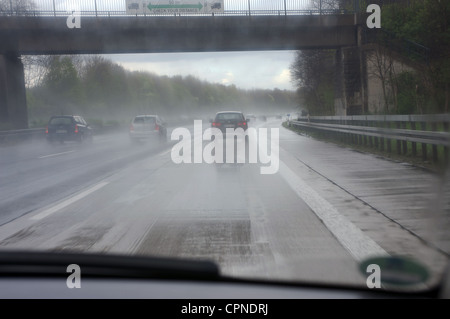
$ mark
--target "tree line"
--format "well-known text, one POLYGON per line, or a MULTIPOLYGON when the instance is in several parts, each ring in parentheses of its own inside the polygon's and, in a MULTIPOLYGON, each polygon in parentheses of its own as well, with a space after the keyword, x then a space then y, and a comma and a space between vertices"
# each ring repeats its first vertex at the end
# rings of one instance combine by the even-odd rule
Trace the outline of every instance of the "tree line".
MULTIPOLYGON (((377 78, 381 83, 383 95, 379 112, 384 114, 445 113, 449 112, 450 94, 450 1, 424 0, 373 0, 369 1, 361 1, 360 6, 363 10, 369 2, 381 5, 381 29, 379 33, 385 35, 377 37, 376 42, 377 46, 367 56, 367 61, 374 65, 374 69, 369 72, 368 76, 377 78), (406 70, 399 70, 395 68, 396 61, 405 62, 412 67, 406 70), (411 55, 413 50, 421 50, 421 60, 411 55)), ((304 102, 304 107, 313 115, 334 115, 334 105, 336 77, 336 71, 335 50, 306 50, 298 51, 295 58, 290 67, 292 79, 298 86, 297 93, 304 102)), ((328 0, 328 6, 341 7, 347 4, 346 0, 328 0)))
POLYGON ((206 82, 193 76, 160 76, 149 72, 137 71, 130 71, 102 56, 24 56, 23 60, 26 73, 27 99, 29 118, 32 126, 42 126, 50 116, 57 114, 80 114, 91 120, 105 124, 109 122, 124 123, 137 114, 158 114, 169 120, 212 117, 216 111, 227 109, 240 110, 247 113, 263 113, 278 114, 295 108, 298 103, 295 92, 277 89, 258 89, 246 90, 238 88, 234 85, 227 85, 206 82))

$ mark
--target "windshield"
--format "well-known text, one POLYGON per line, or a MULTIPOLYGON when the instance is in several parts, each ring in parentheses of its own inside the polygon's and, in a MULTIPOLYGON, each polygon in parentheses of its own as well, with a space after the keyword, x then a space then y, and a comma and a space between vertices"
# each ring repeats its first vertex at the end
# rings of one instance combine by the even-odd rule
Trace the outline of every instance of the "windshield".
POLYGON ((184 1, 88 1, 0 0, 0 190, 0 249, 155 256, 214 261, 222 274, 233 278, 303 283, 320 283, 375 288, 429 289, 439 283, 448 263, 450 248, 450 186, 448 182, 450 77, 449 1, 246 0, 184 1), (73 128, 47 128, 51 125, 71 124, 71 117, 56 117, 65 114, 77 114, 80 123, 73 128), (245 132, 244 140, 224 136, 225 129, 245 132), (138 124, 152 124, 150 132, 138 124), (240 120, 238 125, 225 120, 240 120))
POLYGON ((153 117, 136 117, 133 122, 135 124, 142 124, 140 125, 149 124, 154 124, 155 122, 155 118, 153 117))
POLYGON ((241 120, 243 119, 243 115, 239 113, 221 113, 216 115, 216 120, 241 120))
POLYGON ((49 122, 49 125, 68 125, 72 124, 72 118, 66 117, 60 117, 56 118, 52 118, 49 122))

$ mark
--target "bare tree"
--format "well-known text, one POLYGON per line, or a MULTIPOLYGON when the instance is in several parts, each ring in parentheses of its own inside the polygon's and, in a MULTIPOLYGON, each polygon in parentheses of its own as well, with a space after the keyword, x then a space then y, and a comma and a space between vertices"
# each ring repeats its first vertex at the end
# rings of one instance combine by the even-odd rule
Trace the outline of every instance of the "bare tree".
POLYGON ((395 76, 394 75, 394 61, 389 51, 383 47, 378 45, 374 45, 372 50, 368 51, 367 56, 367 61, 370 66, 368 68, 368 76, 379 80, 381 84, 383 95, 384 112, 389 113, 390 97, 395 98, 395 93, 393 80, 395 76))
POLYGON ((330 102, 331 97, 334 93, 334 79, 335 75, 334 56, 334 51, 326 50, 305 50, 303 51, 297 51, 295 58, 290 67, 291 75, 291 81, 300 88, 298 91, 306 101, 307 107, 311 114, 322 115, 331 115, 334 111, 334 106, 330 102))
POLYGON ((36 10, 37 6, 33 0, 0 0, 0 14, 4 14, 8 15, 15 14, 25 14, 34 10, 36 10))
POLYGON ((51 62, 51 56, 46 55, 38 56, 25 55, 21 57, 21 59, 24 66, 25 79, 25 83, 26 87, 39 86, 44 78, 48 71, 48 68, 51 62))
POLYGON ((317 10, 336 10, 340 9, 342 0, 312 0, 312 7, 317 10))
MULTIPOLYGON (((59 57, 61 56, 39 55, 26 55, 21 57, 24 66, 25 80, 26 87, 32 87, 41 85, 43 80, 48 73, 48 71, 54 57, 59 57)), ((70 55, 71 60, 77 72, 80 76, 83 75, 84 70, 87 63, 89 63, 90 56, 85 57, 81 55, 70 55)))

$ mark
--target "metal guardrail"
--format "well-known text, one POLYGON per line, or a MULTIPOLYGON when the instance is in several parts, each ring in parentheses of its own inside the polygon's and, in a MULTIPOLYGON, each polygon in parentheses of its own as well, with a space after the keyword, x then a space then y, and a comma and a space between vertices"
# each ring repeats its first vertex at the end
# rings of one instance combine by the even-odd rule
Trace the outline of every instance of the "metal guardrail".
POLYGON ((333 138, 337 138, 343 142, 378 148, 382 151, 386 150, 392 153, 392 140, 396 145, 398 154, 406 154, 410 152, 413 156, 417 156, 418 145, 421 145, 423 160, 427 160, 429 151, 427 145, 430 145, 433 161, 438 162, 439 158, 438 147, 443 148, 443 159, 446 164, 449 160, 450 138, 449 128, 450 120, 450 114, 437 114, 433 115, 395 115, 341 116, 323 116, 303 117, 293 121, 289 121, 290 126, 298 127, 306 131, 323 132, 333 138))
POLYGON ((45 137, 45 129, 43 128, 39 128, 35 129, 26 129, 16 130, 0 131, 0 142, 3 143, 7 143, 20 141, 36 139, 45 137))
POLYGON ((443 114, 432 114, 420 115, 416 114, 408 115, 361 115, 339 116, 317 116, 303 117, 300 121, 321 122, 319 121, 338 122, 346 121, 348 122, 361 121, 384 122, 423 122, 432 123, 437 122, 450 123, 450 113, 443 114))
MULTIPOLYGON (((26 141, 39 140, 45 140, 45 128, 36 128, 34 129, 24 129, 16 130, 0 131, 0 145, 14 144, 26 141)), ((112 132, 119 131, 123 130, 128 128, 128 126, 124 127, 119 125, 108 125, 96 126, 92 126, 95 135, 99 135, 112 132)))
POLYGON ((385 138, 404 141, 440 145, 448 147, 450 146, 450 134, 446 132, 441 132, 419 131, 414 130, 392 129, 377 127, 372 127, 345 125, 322 124, 316 123, 306 123, 298 121, 292 121, 291 125, 325 130, 343 133, 356 134, 366 136, 384 137, 385 138))

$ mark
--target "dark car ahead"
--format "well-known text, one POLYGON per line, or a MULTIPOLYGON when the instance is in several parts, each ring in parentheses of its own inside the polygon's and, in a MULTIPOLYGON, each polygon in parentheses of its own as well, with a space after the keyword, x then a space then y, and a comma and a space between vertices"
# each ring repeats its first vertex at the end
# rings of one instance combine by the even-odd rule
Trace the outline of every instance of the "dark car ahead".
POLYGON ((91 142, 93 139, 93 130, 85 120, 82 116, 72 115, 62 115, 60 116, 52 116, 50 119, 46 128, 46 137, 47 141, 51 143, 56 142, 63 143, 67 141, 74 141, 78 142, 89 141, 91 142))
POLYGON ((222 133, 226 133, 227 128, 233 129, 242 128, 245 132, 248 128, 248 123, 249 119, 246 119, 242 112, 234 111, 224 111, 222 112, 218 112, 212 122, 211 126, 220 129, 222 133))
MULTIPOLYGON (((223 138, 226 142, 222 144, 223 150, 223 163, 217 163, 216 167, 219 168, 224 164, 237 164, 239 160, 240 155, 238 155, 239 144, 243 142, 247 148, 249 140, 248 134, 248 125, 249 119, 246 119, 243 113, 238 111, 223 111, 216 114, 214 119, 211 124, 211 128, 218 128, 222 133, 223 138), (228 155, 230 151, 232 152, 233 156, 232 162, 228 162, 229 160, 228 155), (231 139, 235 140, 230 144, 228 143, 231 139), (230 145, 234 150, 229 149, 230 145), (243 130, 239 130, 240 127, 243 130)), ((246 154, 243 154, 244 157, 240 158, 245 162, 245 158, 246 154)), ((246 149, 244 153, 248 153, 246 149)))

